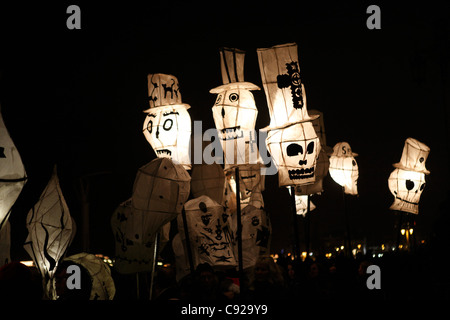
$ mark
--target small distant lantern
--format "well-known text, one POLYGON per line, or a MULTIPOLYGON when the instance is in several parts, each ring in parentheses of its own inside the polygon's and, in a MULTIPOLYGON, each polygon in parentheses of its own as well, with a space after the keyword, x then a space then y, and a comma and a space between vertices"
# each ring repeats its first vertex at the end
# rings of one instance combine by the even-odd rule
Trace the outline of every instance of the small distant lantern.
POLYGON ((355 158, 359 154, 352 152, 350 145, 346 142, 338 142, 333 148, 333 152, 329 160, 330 161, 329 168, 329 172, 334 181, 343 187, 346 194, 354 195, 358 195, 357 185, 357 181, 359 176, 359 172, 357 163, 355 158))
POLYGON ((157 157, 163 157, 171 159, 175 162, 183 165, 188 171, 191 167, 191 163, 189 155, 190 148, 191 128, 191 119, 187 109, 191 108, 188 104, 182 103, 178 80, 175 76, 164 74, 148 74, 148 80, 149 102, 150 108, 144 111, 147 115, 144 122, 143 129, 144 135, 156 153, 157 157))
POLYGON ((390 174, 388 181, 389 188, 395 199, 390 208, 392 210, 396 210, 414 214, 418 214, 419 210, 419 200, 425 186, 425 175, 430 173, 425 167, 425 163, 430 151, 429 147, 423 143, 413 138, 407 138, 405 143, 400 162, 393 165, 396 169, 390 174))
POLYGON ((259 87, 249 82, 244 82, 244 71, 243 73, 245 52, 241 50, 233 48, 222 48, 220 52, 223 85, 210 90, 210 93, 218 94, 212 110, 215 124, 225 157, 225 169, 228 169, 236 165, 256 163, 259 157, 256 140, 255 131, 255 125, 258 112, 253 95, 250 90, 260 90, 259 87))
POLYGON ((189 197, 190 189, 190 177, 187 171, 180 165, 167 158, 156 158, 138 170, 134 184, 131 204, 132 206, 133 215, 141 215, 141 221, 134 219, 133 222, 146 226, 138 236, 138 242, 144 243, 152 240, 161 227, 175 218, 181 213, 184 204, 189 197))
POLYGON ((301 215, 305 217, 306 213, 313 211, 316 207, 310 200, 308 195, 304 195, 298 194, 296 192, 295 197, 296 209, 296 213, 297 215, 301 215), (308 200, 309 202, 309 211, 308 210, 308 200))

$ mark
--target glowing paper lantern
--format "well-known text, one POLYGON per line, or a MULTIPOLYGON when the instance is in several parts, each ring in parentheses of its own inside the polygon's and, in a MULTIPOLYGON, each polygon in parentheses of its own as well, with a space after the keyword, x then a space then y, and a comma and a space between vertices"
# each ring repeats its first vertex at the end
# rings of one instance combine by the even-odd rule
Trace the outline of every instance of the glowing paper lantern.
POLYGON ((48 296, 54 299, 55 297, 54 289, 51 282, 59 262, 62 257, 65 253, 73 238, 74 228, 73 221, 60 187, 55 166, 51 179, 35 205, 29 212, 27 216, 27 222, 28 236, 24 244, 25 249, 33 260, 43 279, 48 296))
POLYGON ((308 211, 308 201, 310 202, 310 206, 309 210, 310 212, 314 210, 316 207, 308 197, 308 195, 304 195, 298 194, 296 192, 295 196, 296 210, 296 214, 299 215, 305 216, 308 211))
POLYGON ((205 164, 198 165, 194 165, 192 169, 191 180, 191 191, 194 198, 200 197, 201 195, 205 195, 209 197, 220 204, 223 203, 224 197, 225 181, 225 177, 223 169, 221 165, 214 163, 209 165, 205 164))
POLYGON ((64 261, 68 261, 78 265, 82 267, 87 271, 91 278, 92 287, 89 300, 113 300, 116 291, 114 282, 111 273, 109 266, 99 258, 92 254, 86 253, 80 253, 65 258, 64 261))
POLYGON ((19 153, 12 140, 7 130, 1 114, 0 112, 0 231, 6 223, 9 217, 11 208, 14 204, 25 184, 27 179, 26 173, 19 153))
POLYGON ((158 157, 165 157, 170 159, 177 163, 182 164, 187 169, 191 169, 191 164, 189 155, 191 131, 191 119, 187 110, 190 106, 182 102, 177 78, 171 75, 163 74, 148 74, 148 80, 149 100, 150 108, 144 111, 147 113, 143 126, 143 133, 158 157))
POLYGON ((183 166, 175 163, 167 158, 158 158, 153 160, 138 170, 134 184, 131 204, 134 217, 133 224, 137 224, 131 228, 134 230, 140 230, 136 241, 141 243, 152 242, 156 234, 162 226, 174 219, 180 214, 184 204, 189 196, 190 190, 190 176, 183 166))
POLYGON ((329 172, 334 181, 343 187, 346 194, 356 195, 358 194, 357 185, 357 180, 359 176, 359 172, 357 163, 355 158, 358 154, 352 152, 350 145, 346 142, 338 142, 333 148, 333 152, 330 158, 329 172))
MULTIPOLYGON (((232 245, 232 234, 230 228, 228 216, 225 214, 224 207, 213 200, 206 196, 200 196, 200 197, 187 201, 185 207, 188 227, 193 256, 194 267, 201 263, 207 263, 215 267, 235 267, 237 264, 232 245)), ((178 222, 179 233, 184 240, 184 228, 179 217, 178 222)))
POLYGON ((394 202, 391 206, 390 209, 409 213, 418 214, 419 210, 419 200, 425 186, 425 175, 430 173, 425 167, 425 163, 430 151, 429 147, 413 138, 407 138, 405 143, 401 159, 399 163, 394 164, 395 169, 390 175, 388 181, 388 185, 391 192, 395 197, 394 202))
POLYGON ((278 169, 279 186, 290 186, 315 183, 315 171, 317 163, 317 158, 321 148, 319 140, 310 121, 306 121, 293 124, 281 129, 269 130, 266 142, 267 148, 278 169))
POLYGON ((298 60, 297 43, 289 43, 266 48, 261 48, 257 49, 258 58, 262 81, 266 96, 270 117, 270 129, 284 127, 290 123, 312 120, 318 116, 310 117, 307 111, 305 90, 300 77, 300 69, 298 60))
POLYGON ((259 157, 256 140, 255 127, 256 118, 258 113, 253 95, 250 90, 261 90, 258 86, 244 81, 243 73, 245 52, 237 49, 223 48, 220 52, 223 85, 210 90, 210 93, 218 94, 212 110, 215 124, 225 157, 225 169, 241 164, 256 163, 259 157))

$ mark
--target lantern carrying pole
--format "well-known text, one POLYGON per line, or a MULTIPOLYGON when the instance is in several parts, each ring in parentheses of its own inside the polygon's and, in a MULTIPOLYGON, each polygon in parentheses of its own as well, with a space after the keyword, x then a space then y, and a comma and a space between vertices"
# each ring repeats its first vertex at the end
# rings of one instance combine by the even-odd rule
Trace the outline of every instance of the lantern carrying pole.
POLYGON ((345 197, 345 189, 343 185, 342 189, 343 201, 343 208, 345 221, 347 237, 346 235, 347 244, 346 245, 348 249, 346 250, 348 254, 348 255, 350 258, 352 253, 351 248, 351 240, 350 231, 348 214, 347 205, 345 197))
POLYGON ((296 259, 300 259, 300 252, 299 233, 297 221, 296 207, 295 198, 295 187, 290 185, 291 207, 293 221, 294 241, 293 243, 294 247, 294 255, 296 259))
MULTIPOLYGON (((240 194, 239 168, 238 165, 235 169, 235 179, 236 187, 237 219, 237 232, 238 254, 238 269, 240 278, 242 278, 243 267, 242 248, 242 230, 241 215, 240 194)), ((240 279, 240 282, 242 286, 242 279, 240 279)))
POLYGON ((159 232, 155 235, 154 247, 153 258, 152 272, 151 275, 150 289, 149 296, 149 300, 152 300, 153 296, 154 277, 155 273, 156 262, 157 256, 159 232))
POLYGON ((188 257, 188 259, 191 275, 194 271, 194 265, 193 260, 192 251, 189 234, 187 220, 187 218, 184 206, 183 205, 182 211, 182 215, 183 225, 186 242, 187 251, 188 257))
POLYGON ((309 256, 310 250, 310 195, 307 195, 307 211, 305 215, 305 232, 306 244, 306 248, 307 256, 309 256))

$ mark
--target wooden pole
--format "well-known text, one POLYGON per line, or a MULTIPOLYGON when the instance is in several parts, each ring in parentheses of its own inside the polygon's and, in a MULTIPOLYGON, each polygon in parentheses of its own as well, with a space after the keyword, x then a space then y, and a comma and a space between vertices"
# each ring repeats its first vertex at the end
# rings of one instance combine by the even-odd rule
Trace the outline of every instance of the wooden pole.
POLYGON ((183 205, 182 212, 182 216, 184 232, 186 241, 185 240, 187 252, 191 275, 195 270, 195 268, 193 260, 192 251, 189 234, 187 220, 186 214, 184 206, 183 205))
POLYGON ((305 230, 306 248, 307 256, 309 256, 310 250, 310 242, 311 238, 310 231, 310 195, 307 195, 307 210, 305 216, 305 230))
POLYGON ((237 232, 238 254, 238 268, 240 279, 243 275, 243 260, 242 255, 243 257, 242 250, 242 230, 241 215, 240 196, 239 167, 237 166, 235 170, 236 195, 237 215, 237 232))
POLYGON ((295 259, 299 259, 301 255, 300 254, 299 232, 298 228, 297 219, 296 209, 295 196, 295 187, 290 185, 290 189, 291 193, 290 195, 291 199, 291 207, 293 223, 294 240, 293 243, 294 249, 293 247, 294 255, 295 259))
POLYGON ((346 232, 347 234, 346 238, 347 242, 346 245, 347 249, 346 251, 349 257, 351 257, 352 253, 351 248, 351 238, 350 231, 348 214, 347 205, 345 198, 345 189, 346 188, 342 187, 343 201, 343 206, 344 216, 346 228, 346 232))
POLYGON ((159 233, 157 233, 155 237, 154 248, 153 257, 153 261, 151 277, 150 288, 149 296, 149 300, 152 300, 153 296, 154 277, 155 273, 157 256, 158 244, 159 233))

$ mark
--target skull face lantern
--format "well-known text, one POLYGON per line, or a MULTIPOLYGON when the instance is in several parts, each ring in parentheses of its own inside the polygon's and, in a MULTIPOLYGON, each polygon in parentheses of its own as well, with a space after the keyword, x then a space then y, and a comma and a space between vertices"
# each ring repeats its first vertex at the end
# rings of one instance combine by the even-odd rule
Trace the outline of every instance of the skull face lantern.
POLYGON ((329 168, 329 172, 334 181, 343 187, 346 194, 356 195, 358 194, 357 185, 357 180, 359 176, 359 172, 357 163, 354 157, 356 157, 358 154, 352 152, 350 145, 346 142, 338 142, 333 148, 333 152, 329 160, 330 161, 329 168))
POLYGON ((279 181, 279 186, 288 186, 309 184, 315 182, 315 170, 318 156, 321 149, 320 142, 310 121, 306 121, 289 125, 286 128, 270 130, 267 137, 266 142, 267 148, 273 159, 278 169, 279 181))
POLYGON ((399 163, 394 164, 395 169, 390 175, 388 181, 388 185, 391 192, 395 197, 394 202, 389 209, 394 210, 403 211, 409 213, 418 214, 418 206, 421 195, 425 186, 425 175, 430 173, 425 167, 425 162, 431 149, 424 144, 412 138, 408 138, 405 143, 401 159, 399 163))
POLYGON ((259 155, 256 145, 255 124, 258 113, 253 95, 249 90, 259 90, 259 87, 251 83, 243 81, 243 71, 245 52, 237 49, 223 48, 220 52, 222 79, 224 84, 209 91, 217 95, 215 103, 212 108, 213 116, 225 157, 225 169, 241 164, 256 163, 259 155))
POLYGON ((165 157, 183 165, 185 169, 191 169, 191 164, 189 156, 189 148, 191 132, 191 121, 190 116, 187 110, 190 106, 181 102, 181 94, 179 90, 178 80, 173 75, 159 74, 148 74, 149 100, 150 108, 144 111, 147 115, 144 122, 143 128, 143 132, 147 140, 151 145, 158 157, 165 157))

